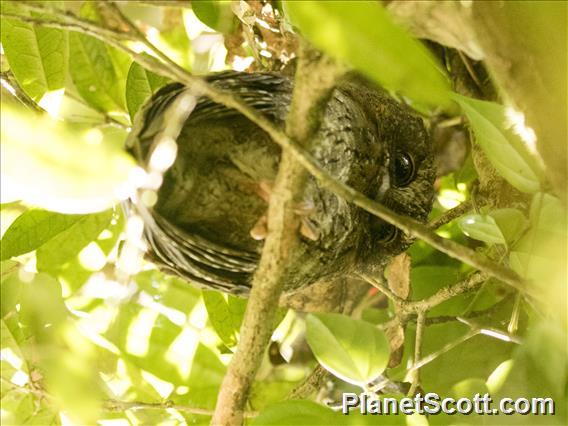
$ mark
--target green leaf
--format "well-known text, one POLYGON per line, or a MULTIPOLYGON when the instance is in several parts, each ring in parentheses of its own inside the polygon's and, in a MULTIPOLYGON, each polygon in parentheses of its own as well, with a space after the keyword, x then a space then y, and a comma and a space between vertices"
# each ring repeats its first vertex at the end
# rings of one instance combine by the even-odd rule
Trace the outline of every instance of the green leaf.
MULTIPOLYGON (((1 374, 3 381, 10 382, 14 374, 15 374, 19 371, 26 374, 29 374, 28 364, 16 340, 8 327, 2 319, 0 323, 1 350, 4 355, 1 361, 1 374)), ((1 388, 4 389, 4 383, 1 388)))
POLYGON ((223 294, 217 291, 207 290, 203 290, 203 298, 212 325, 218 335, 226 346, 230 348, 235 346, 237 342, 237 334, 238 330, 235 327, 228 303, 223 294))
POLYGON ((91 106, 103 112, 123 111, 124 107, 124 95, 117 92, 116 83, 120 78, 115 69, 114 64, 105 44, 98 40, 83 34, 71 33, 69 37, 71 61, 68 68, 74 84, 82 98, 91 106))
POLYGON ((459 225, 464 234, 470 237, 487 243, 488 244, 504 244, 507 242, 495 220, 491 215, 471 214, 460 218, 459 225))
POLYGON ((566 221, 566 211, 559 199, 550 195, 538 192, 533 198, 530 211, 530 228, 512 248, 510 256, 510 266, 523 277, 534 280, 538 283, 552 283, 556 277, 565 276, 565 256, 568 239, 566 221))
POLYGON ((322 405, 311 401, 303 400, 293 400, 276 403, 270 406, 251 422, 253 426, 267 426, 272 425, 277 426, 292 426, 296 425, 300 426, 309 425, 320 426, 335 425, 341 422, 343 416, 338 415, 328 408, 322 405))
POLYGON ((35 250, 64 230, 70 227, 83 217, 83 215, 66 215, 39 209, 30 209, 21 214, 11 225, 8 229, 0 242, 2 250, 1 260, 8 259, 35 250))
POLYGON ((220 387, 226 372, 226 367, 219 359, 218 355, 200 342, 197 346, 191 365, 191 371, 187 383, 191 384, 191 390, 188 396, 188 401, 189 405, 214 409, 220 387))
MULTIPOLYGON (((64 88, 68 53, 67 32, 59 29, 41 27, 22 22, 15 19, 2 18, 2 24, 1 39, 3 48, 11 69, 19 84, 30 97, 39 102, 45 93, 64 88)), ((18 9, 14 3, 2 2, 2 11, 11 13, 26 14, 26 12, 18 9)))
POLYGON ((145 69, 137 63, 133 62, 129 70, 126 82, 126 103, 131 119, 133 120, 136 113, 142 105, 151 95, 168 82, 168 79, 145 69))
MULTIPOLYGON (((453 386, 463 380, 476 378, 485 380, 489 375, 502 361, 509 359, 514 348, 512 344, 488 336, 478 335, 458 345, 449 351, 443 353, 421 369, 421 383, 424 388, 433 390, 440 395, 448 395, 452 393, 453 386)), ((423 337, 423 354, 430 354, 440 350, 450 343, 454 343, 470 331, 466 325, 455 322, 437 324, 429 326, 423 337)), ((412 353, 412 346, 405 347, 405 351, 412 353)), ((413 342, 411 337, 406 341, 413 342)), ((506 322, 508 319, 500 319, 506 322)))
POLYGON ((524 215, 520 210, 513 208, 504 208, 491 211, 488 213, 495 221, 507 243, 509 244, 515 241, 528 226, 528 222, 524 215))
POLYGON ((526 193, 535 193, 540 189, 541 185, 539 177, 542 173, 536 159, 529 151, 522 139, 510 129, 512 125, 506 115, 505 108, 501 105, 490 102, 477 100, 454 94, 454 99, 461 106, 469 121, 477 142, 489 160, 502 177, 519 190, 526 193))
POLYGON ((103 133, 95 129, 79 131, 47 117, 39 117, 28 112, 4 107, 1 116, 1 148, 2 194, 9 194, 15 198, 45 209, 65 213, 87 213, 105 210, 117 201, 117 191, 126 184, 129 175, 134 166, 133 160, 121 148, 105 138, 103 133))
POLYGON ((54 334, 58 332, 57 328, 69 318, 69 312, 63 300, 61 287, 60 283, 48 274, 41 273, 33 275, 33 279, 29 283, 25 283, 22 287, 19 315, 19 319, 23 327, 28 329, 39 343, 46 343, 55 344, 54 339, 54 334))
POLYGON ((379 330, 369 323, 361 320, 357 320, 340 314, 310 314, 307 318, 307 340, 309 345, 318 361, 328 370, 338 377, 346 381, 357 385, 364 386, 381 374, 387 366, 390 351, 388 341, 383 332, 379 330))
POLYGON ((350 64, 388 89, 401 92, 417 102, 432 106, 450 106, 449 83, 432 57, 423 46, 413 39, 400 27, 395 24, 379 2, 369 1, 352 2, 348 1, 286 1, 284 5, 286 13, 293 25, 297 26, 305 37, 317 47, 325 51, 332 56, 350 64))
POLYGON ((198 1, 192 2, 192 9, 198 19, 207 26, 221 33, 226 33, 230 32, 234 25, 235 16, 233 14, 231 10, 231 1, 215 0, 202 0, 198 1))
POLYGON ((37 251, 37 267, 38 271, 56 271, 65 263, 80 252, 83 248, 96 239, 101 233, 110 223, 112 216, 112 210, 108 210, 100 213, 83 216, 69 227, 61 232, 41 246, 37 251))

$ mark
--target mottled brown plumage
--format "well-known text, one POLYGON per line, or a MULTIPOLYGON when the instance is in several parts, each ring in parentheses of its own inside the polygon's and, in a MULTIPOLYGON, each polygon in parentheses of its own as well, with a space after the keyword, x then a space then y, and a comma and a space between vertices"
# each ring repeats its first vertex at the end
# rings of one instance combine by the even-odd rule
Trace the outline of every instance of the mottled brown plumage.
MULTIPOLYGON (((236 111, 202 97, 185 123, 177 140, 178 154, 175 163, 165 174, 156 205, 145 217, 150 258, 162 269, 176 274, 196 284, 236 294, 247 294, 263 243, 252 238, 250 232, 266 210, 267 204, 263 193, 276 176, 281 151, 265 132, 236 111)), ((431 209, 434 173, 428 135, 420 118, 379 89, 357 77, 352 77, 339 83, 327 105, 323 120, 313 145, 312 154, 325 169, 338 179, 399 213, 423 220, 431 209)), ((320 281, 383 265, 389 258, 403 250, 407 243, 393 228, 321 187, 310 177, 304 193, 304 206, 311 206, 303 220, 312 233, 304 232, 285 284, 286 292, 320 281)), ((291 99, 293 81, 277 75, 228 72, 207 77, 211 84, 235 92, 246 102, 274 121, 276 125, 283 126, 291 99)), ((145 162, 154 139, 168 118, 168 107, 185 88, 178 84, 170 84, 156 93, 140 112, 128 143, 140 162, 145 162)))

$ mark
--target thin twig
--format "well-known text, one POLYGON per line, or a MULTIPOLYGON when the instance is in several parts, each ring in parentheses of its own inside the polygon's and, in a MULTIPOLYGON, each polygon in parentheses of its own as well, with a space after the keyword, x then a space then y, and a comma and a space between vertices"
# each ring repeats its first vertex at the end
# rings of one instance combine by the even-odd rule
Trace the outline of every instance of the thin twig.
POLYGON ((463 202, 457 206, 443 213, 442 215, 428 223, 428 227, 433 230, 437 229, 446 224, 463 215, 472 209, 473 206, 471 201, 468 200, 463 202))
POLYGON ((427 364, 433 361, 440 356, 456 347, 475 336, 481 333, 479 330, 475 330, 471 329, 468 333, 453 341, 448 343, 438 350, 434 352, 422 359, 418 362, 414 363, 410 369, 408 369, 407 373, 412 373, 412 372, 421 368, 427 364))
MULTIPOLYGON (((112 412, 123 412, 127 410, 157 410, 174 409, 179 411, 197 415, 210 416, 214 415, 212 410, 194 407, 173 403, 172 401, 158 402, 128 401, 122 401, 109 399, 104 401, 103 406, 104 410, 112 412)), ((258 416, 258 412, 254 411, 248 411, 244 413, 244 417, 250 418, 258 416)))
POLYGON ((466 279, 458 283, 451 286, 442 288, 433 295, 425 299, 419 301, 407 302, 405 307, 409 310, 416 312, 425 311, 429 310, 445 301, 446 301, 456 296, 473 290, 483 283, 488 278, 487 274, 479 272, 475 272, 466 279))
MULTIPOLYGON (((417 316, 416 331, 415 341, 414 356, 414 364, 418 363, 422 356, 422 344, 424 332, 426 316, 424 311, 420 311, 417 316)), ((412 371, 413 376, 412 383, 407 395, 413 397, 419 385, 420 381, 420 372, 418 368, 412 371)))
POLYGON ((382 293, 397 306, 403 306, 407 301, 401 298, 392 291, 388 287, 384 282, 383 278, 378 276, 374 277, 367 274, 362 273, 357 276, 370 284, 382 293))
POLYGON ((312 393, 320 388, 325 380, 329 377, 329 373, 321 365, 317 365, 311 373, 307 376, 305 380, 292 390, 285 398, 289 400, 296 399, 304 399, 311 395, 312 393))
MULTIPOLYGON (((153 53, 158 55, 162 61, 154 57, 136 52, 121 43, 126 39, 131 40, 129 35, 110 30, 89 22, 88 26, 73 21, 73 23, 55 22, 58 27, 80 32, 91 35, 127 52, 142 65, 153 71, 190 86, 216 102, 237 110, 268 133, 270 137, 286 151, 325 187, 339 196, 402 230, 412 237, 421 239, 440 251, 482 271, 525 293, 531 290, 524 281, 512 270, 454 241, 440 237, 427 226, 411 218, 399 215, 376 201, 370 199, 329 174, 298 141, 290 137, 283 131, 275 126, 269 119, 231 92, 221 90, 210 85, 204 80, 191 74, 182 68, 157 49, 153 48, 153 53), (105 32, 99 33, 99 28, 105 32)), ((39 17, 35 23, 39 25, 54 26, 54 21, 44 22, 39 17)), ((146 39, 140 40, 134 36, 135 41, 141 41, 147 46, 152 46, 146 39)), ((10 17, 26 20, 30 17, 10 15, 10 17)), ((45 10, 49 13, 56 14, 53 10, 45 10)), ((532 297, 538 298, 537 294, 531 293, 532 297)), ((69 16, 66 12, 58 15, 69 16)))
POLYGON ((476 288, 488 278, 488 275, 480 272, 475 272, 468 278, 458 283, 448 287, 444 287, 431 296, 425 299, 417 301, 409 301, 402 299, 395 294, 376 277, 372 277, 361 273, 360 277, 375 287, 394 303, 396 307, 400 309, 402 314, 418 313, 429 310, 438 305, 458 295, 471 291, 476 288))
POLYGON ((0 81, 2 85, 10 95, 16 99, 29 109, 36 113, 43 114, 47 112, 37 104, 22 88, 18 83, 15 77, 11 71, 7 70, 0 73, 0 81))

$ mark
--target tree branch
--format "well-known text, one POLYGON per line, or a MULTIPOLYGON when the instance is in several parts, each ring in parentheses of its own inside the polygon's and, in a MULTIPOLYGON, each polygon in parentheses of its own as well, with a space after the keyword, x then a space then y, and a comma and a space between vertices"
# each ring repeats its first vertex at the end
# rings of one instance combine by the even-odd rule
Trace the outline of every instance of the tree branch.
MULTIPOLYGON (((512 270, 491 260, 485 256, 455 242, 438 236, 427 226, 411 218, 399 215, 376 201, 372 200, 335 178, 322 168, 309 152, 298 141, 275 126, 271 121, 232 92, 221 90, 210 85, 203 79, 192 75, 150 44, 145 37, 141 39, 134 37, 135 41, 141 41, 161 59, 138 53, 122 43, 125 39, 131 40, 130 36, 100 26, 87 21, 88 25, 78 25, 79 22, 84 23, 80 18, 75 18, 72 23, 56 22, 57 27, 81 32, 95 37, 130 54, 137 62, 154 72, 185 84, 216 102, 237 110, 260 127, 296 161, 318 180, 321 185, 341 197, 402 230, 410 236, 421 239, 440 251, 494 277, 524 293, 530 291, 526 283, 512 270)), ((43 11, 58 17, 68 17, 69 14, 47 9, 43 11)), ((53 26, 54 22, 37 18, 33 23, 46 26, 53 26)), ((26 20, 30 17, 11 15, 9 17, 26 20)))
POLYGON ((457 206, 445 212, 437 218, 428 223, 428 227, 432 230, 435 230, 459 217, 463 215, 472 209, 473 203, 469 200, 463 202, 457 206))
POLYGON ((405 317, 410 314, 418 314, 427 311, 440 304, 456 296, 470 291, 476 288, 488 279, 488 275, 481 272, 475 272, 466 279, 458 283, 448 287, 444 287, 431 296, 425 299, 417 301, 410 301, 402 299, 395 294, 375 277, 371 277, 367 275, 360 275, 360 277, 376 288, 392 301, 405 317))
MULTIPOLYGON (((240 339, 220 389, 212 424, 217 425, 233 425, 242 423, 242 413, 253 381, 270 338, 279 299, 289 265, 295 263, 295 248, 299 242, 298 231, 298 219, 294 209, 301 197, 308 173, 296 160, 290 151, 284 151, 268 209, 268 235, 263 247, 261 259, 255 273, 245 315, 241 329, 240 339)), ((301 53, 296 75, 293 97, 286 123, 286 130, 289 135, 303 145, 307 145, 318 128, 325 105, 340 71, 335 65, 326 58, 315 54, 310 48, 304 47, 301 53)))

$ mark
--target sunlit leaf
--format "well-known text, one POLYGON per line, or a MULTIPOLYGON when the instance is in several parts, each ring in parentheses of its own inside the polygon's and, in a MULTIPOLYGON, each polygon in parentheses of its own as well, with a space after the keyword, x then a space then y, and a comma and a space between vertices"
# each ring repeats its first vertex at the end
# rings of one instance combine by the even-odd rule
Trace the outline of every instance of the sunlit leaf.
POLYGON ((99 211, 108 208, 117 201, 117 192, 127 181, 129 175, 134 166, 132 159, 117 146, 104 139, 103 134, 93 129, 80 133, 46 117, 40 117, 13 109, 3 108, 1 119, 2 155, 2 191, 14 195, 30 204, 50 210, 65 213, 83 213, 99 211))
POLYGON ((83 215, 66 215, 39 209, 31 209, 26 211, 16 219, 8 229, 0 242, 2 248, 1 261, 13 257, 35 250, 61 232, 69 228, 83 217, 83 215))
POLYGON ((188 382, 190 385, 190 390, 187 396, 187 401, 193 406, 198 406, 213 409, 217 399, 217 395, 224 376, 226 372, 226 367, 221 362, 217 354, 203 344, 199 344, 196 349, 192 362, 191 370, 188 382))
POLYGON ((300 426, 307 425, 317 425, 325 426, 337 424, 341 421, 341 416, 335 413, 330 409, 314 402, 302 400, 293 400, 289 401, 280 402, 270 406, 262 412, 253 420, 252 425, 263 426, 267 425, 291 426, 296 425, 300 426))
POLYGON ((488 213, 495 221, 507 243, 511 243, 520 237, 521 233, 525 230, 528 225, 528 222, 524 215, 520 210, 513 208, 504 208, 500 209, 494 210, 488 213))
POLYGON ((46 271, 55 270, 80 252, 86 245, 95 240, 103 230, 107 228, 112 218, 112 210, 108 210, 97 214, 85 215, 41 246, 37 251, 37 267, 39 271, 46 271))
POLYGON ((70 49, 70 56, 74 59, 70 61, 69 70, 74 84, 81 96, 88 104, 101 111, 119 111, 123 109, 124 102, 123 95, 119 95, 114 83, 119 79, 111 57, 108 52, 105 44, 91 37, 82 34, 72 33, 69 35, 70 49))
POLYGON ((346 381, 363 386, 379 376, 386 369, 390 351, 388 341, 384 333, 369 323, 338 314, 310 314, 307 318, 307 330, 306 334, 308 343, 314 354, 320 363, 333 374, 346 381))
POLYGON ((145 69, 137 63, 133 62, 130 68, 126 82, 126 102, 131 119, 133 119, 135 114, 146 100, 156 91, 162 86, 167 83, 168 79, 145 69))
POLYGON ((237 335, 238 329, 235 328, 227 300, 226 300, 224 295, 217 291, 207 290, 203 290, 203 298, 208 312, 209 318, 215 330, 225 345, 232 347, 236 345, 237 341, 237 335))
POLYGON ((471 214, 463 217, 459 220, 459 226, 466 235, 472 238, 491 244, 504 244, 507 242, 495 220, 491 215, 471 214))
MULTIPOLYGON (((510 358, 514 346, 509 343, 487 336, 480 335, 460 344, 448 352, 442 354, 421 369, 421 381, 423 385, 435 390, 440 394, 451 394, 455 384, 467 379, 486 379, 493 370, 503 361, 510 358)), ((434 353, 450 343, 456 342, 470 330, 466 325, 455 322, 428 326, 423 338, 423 353, 428 354, 434 353)), ((412 353, 412 347, 404 349, 412 353)), ((501 313, 506 318, 506 312, 501 313)))
MULTIPOLYGON (((10 68, 19 83, 29 96, 38 102, 47 92, 62 89, 65 83, 68 51, 67 38, 67 32, 59 29, 41 27, 22 22, 15 19, 1 18, 2 26, 1 37, 3 50, 9 62, 10 68)), ((14 3, 2 2, 2 11, 11 13, 26 14, 26 12, 18 9, 14 3)))
POLYGON ((231 1, 215 0, 201 0, 192 3, 192 9, 199 20, 209 27, 221 33, 227 33, 233 28, 235 16, 233 14, 231 10, 231 1))
POLYGON ((379 2, 369 1, 286 1, 284 4, 287 15, 293 24, 299 28, 303 35, 317 47, 337 58, 347 62, 388 89, 401 92, 416 102, 432 106, 448 106, 450 102, 449 84, 432 57, 423 46, 414 40, 400 27, 394 24, 387 12, 379 2))
POLYGON ((517 243, 513 246, 510 258, 511 267, 522 276, 540 282, 550 283, 560 276, 565 276, 565 257, 568 238, 566 229, 566 211, 558 198, 542 193, 537 193, 533 198, 530 211, 530 228, 517 243))
POLYGON ((459 103, 467 117, 474 134, 475 139, 489 160, 502 177, 507 180, 510 184, 522 192, 531 193, 537 192, 541 186, 539 177, 541 173, 537 161, 529 151, 519 135, 512 132, 510 120, 505 114, 505 107, 491 102, 477 100, 457 95, 453 98, 459 103))

